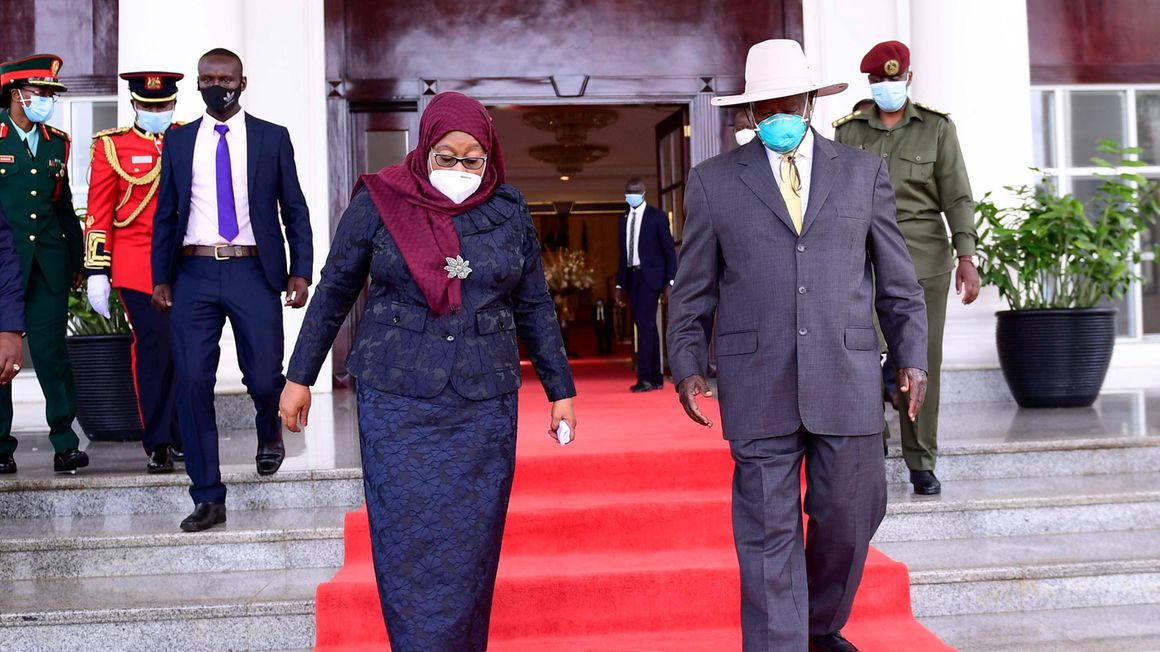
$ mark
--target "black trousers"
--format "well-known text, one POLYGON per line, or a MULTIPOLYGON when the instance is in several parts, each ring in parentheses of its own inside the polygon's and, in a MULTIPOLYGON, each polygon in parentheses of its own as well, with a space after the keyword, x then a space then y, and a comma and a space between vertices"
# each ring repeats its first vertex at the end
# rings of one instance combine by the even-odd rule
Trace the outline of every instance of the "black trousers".
POLYGON ((636 364, 638 381, 659 385, 663 383, 663 379, 660 355, 660 338, 656 321, 656 316, 661 292, 649 288, 644 282, 643 275, 637 270, 629 269, 629 301, 637 336, 637 357, 636 364))
POLYGON ((125 308, 128 319, 133 328, 132 366, 140 416, 144 427, 143 445, 147 454, 165 444, 181 449, 181 438, 176 416, 174 372, 169 313, 160 312, 152 308, 150 294, 126 289, 118 289, 118 293, 125 308))
POLYGON ((174 284, 171 318, 177 388, 177 406, 187 472, 192 482, 190 493, 195 503, 208 502, 225 504, 226 488, 221 481, 217 430, 214 406, 214 389, 220 353, 220 339, 225 321, 229 319, 234 332, 243 381, 256 407, 256 431, 259 442, 273 442, 281 438, 281 422, 277 416, 278 405, 285 378, 282 373, 283 341, 282 308, 278 293, 269 288, 257 256, 219 261, 212 257, 188 256, 181 259, 174 284))

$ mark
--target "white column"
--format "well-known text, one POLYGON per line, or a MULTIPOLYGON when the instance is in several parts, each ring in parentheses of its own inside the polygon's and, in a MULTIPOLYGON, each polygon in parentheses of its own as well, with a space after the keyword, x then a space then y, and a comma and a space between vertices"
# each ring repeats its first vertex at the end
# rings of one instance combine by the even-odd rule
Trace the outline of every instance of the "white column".
MULTIPOLYGON (((258 117, 288 127, 294 147, 299 179, 309 206, 314 235, 314 282, 329 250, 329 224, 326 187, 328 156, 326 137, 324 20, 322 3, 306 0, 201 0, 188 11, 173 17, 167 29, 158 29, 154 0, 119 0, 119 67, 120 71, 157 69, 179 71, 187 76, 180 83, 176 118, 187 122, 203 115, 205 109, 196 87, 197 60, 205 51, 222 46, 235 52, 242 58, 248 87, 241 100, 244 110, 258 117)), ((237 364, 233 336, 228 329, 223 337, 218 392, 242 391, 241 374, 237 364)), ((287 361, 297 337, 304 311, 284 310, 285 353, 287 361)), ((120 89, 120 122, 127 125, 133 118, 126 89, 120 89)), ((319 391, 330 391, 330 363, 326 364, 316 387, 319 391)))
MULTIPOLYGON (((989 191, 1002 196, 1004 185, 1018 185, 1031 179, 1028 168, 1032 163, 1032 140, 1028 30, 1026 3, 1003 0, 925 0, 911 3, 913 99, 952 113, 969 172, 972 190, 977 200, 989 191), (980 38, 990 45, 980 47, 980 38)), ((994 289, 987 288, 973 305, 964 307, 951 290, 944 346, 944 368, 997 366, 994 332, 994 311, 1005 308, 994 289)))

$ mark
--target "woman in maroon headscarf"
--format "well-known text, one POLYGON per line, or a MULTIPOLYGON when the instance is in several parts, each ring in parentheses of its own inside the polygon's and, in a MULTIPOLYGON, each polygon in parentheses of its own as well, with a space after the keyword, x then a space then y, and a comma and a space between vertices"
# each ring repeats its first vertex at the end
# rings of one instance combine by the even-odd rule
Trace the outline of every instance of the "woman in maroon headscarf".
POLYGON ((538 239, 522 194, 504 183, 503 155, 490 116, 480 103, 456 92, 435 96, 420 120, 420 143, 401 164, 362 178, 342 219, 291 359, 280 407, 286 427, 295 432, 308 421, 310 391, 336 334, 369 277, 370 294, 347 367, 356 378, 365 490, 380 601, 394 652, 485 651, 491 602, 514 465, 519 367, 517 333, 525 345, 551 403, 549 433, 556 436, 563 420, 575 432, 574 385, 543 270, 538 239))

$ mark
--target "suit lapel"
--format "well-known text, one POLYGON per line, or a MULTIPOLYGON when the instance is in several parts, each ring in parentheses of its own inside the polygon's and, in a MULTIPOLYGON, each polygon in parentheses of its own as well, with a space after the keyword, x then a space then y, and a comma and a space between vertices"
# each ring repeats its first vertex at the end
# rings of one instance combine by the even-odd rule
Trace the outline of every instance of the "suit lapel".
POLYGON ((814 132, 814 149, 810 180, 810 190, 806 210, 803 219, 802 235, 807 232, 824 204, 833 186, 835 165, 833 161, 838 155, 832 142, 814 132))
POLYGON ((247 137, 247 187, 252 194, 257 171, 258 162, 261 152, 262 136, 262 132, 259 125, 253 120, 249 114, 245 114, 245 118, 247 137))
POLYGON ((751 189, 757 196, 781 221, 791 232, 795 230, 787 209, 778 189, 763 145, 759 140, 755 140, 745 146, 738 164, 744 167, 740 174, 741 181, 751 189))

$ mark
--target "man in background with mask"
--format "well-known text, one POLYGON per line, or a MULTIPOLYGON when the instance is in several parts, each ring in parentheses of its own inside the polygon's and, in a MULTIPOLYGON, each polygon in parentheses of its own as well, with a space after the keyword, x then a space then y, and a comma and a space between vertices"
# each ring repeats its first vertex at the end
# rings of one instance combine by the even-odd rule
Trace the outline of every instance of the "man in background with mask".
POLYGON ((172 125, 177 95, 177 83, 185 75, 171 72, 131 72, 119 76, 127 81, 136 118, 133 125, 100 132, 93 136, 86 225, 85 263, 88 301, 96 312, 108 318, 111 288, 116 288, 134 332, 132 349, 135 387, 144 430, 143 444, 147 458, 147 473, 166 473, 174 471, 174 461, 184 459, 174 404, 174 388, 169 315, 150 308, 153 287, 150 264, 156 195, 160 185, 161 155, 164 136, 172 125))
POLYGON ((718 316, 716 342, 722 426, 734 460, 733 529, 740 569, 742 638, 744 651, 857 652, 840 631, 848 620, 872 538, 886 511, 886 483, 880 436, 883 425, 878 344, 871 316, 875 311, 902 368, 900 381, 910 390, 910 415, 920 408, 925 384, 926 326, 922 294, 894 215, 893 195, 885 163, 879 157, 829 141, 808 127, 816 98, 841 92, 847 84, 822 85, 813 75, 799 43, 791 40, 768 40, 749 49, 743 94, 713 99, 717 106, 747 105, 760 140, 706 160, 691 170, 686 187, 684 240, 669 315, 669 360, 684 411, 697 423, 710 427, 695 398, 711 392, 705 380, 708 344, 715 312, 718 316), (810 524, 803 538, 801 469, 804 463, 807 488, 804 506, 810 524))
POLYGON ((738 146, 744 146, 753 140, 757 134, 751 122, 748 110, 740 109, 734 112, 734 134, 735 140, 738 146))
POLYGON ((664 386, 660 352, 660 337, 656 321, 658 303, 662 296, 667 303, 677 266, 675 247, 668 219, 663 212, 645 202, 646 186, 641 178, 631 178, 626 184, 625 194, 628 210, 620 219, 619 260, 615 300, 618 307, 629 304, 636 331, 637 351, 637 382, 629 390, 636 393, 658 390, 664 386))
POLYGON ((256 406, 257 468, 259 475, 273 475, 281 466, 285 453, 277 404, 286 379, 282 375, 283 338, 280 293, 285 292, 285 307, 300 308, 306 304, 312 265, 312 236, 307 206, 297 176, 292 145, 287 129, 244 113, 238 100, 248 84, 238 55, 220 47, 204 54, 198 62, 198 87, 208 110, 202 118, 167 132, 162 151, 160 181, 152 244, 153 306, 170 313, 177 389, 177 411, 195 510, 180 524, 183 531, 201 531, 226 521, 226 488, 221 481, 213 395, 224 320, 229 319, 235 336, 244 383, 256 406))
MULTIPOLYGON (((79 439, 72 427, 76 412, 75 384, 66 346, 69 290, 83 282, 83 235, 73 207, 67 168, 71 146, 68 134, 45 123, 53 116, 57 93, 67 89, 58 81, 62 60, 54 55, 37 55, 0 64, 0 155, 0 204, 12 229, 22 277, 29 350, 45 400, 49 438, 54 450, 54 472, 72 472, 89 464, 88 455, 78 449, 79 439)), ((11 433, 13 414, 11 384, 0 385, 0 475, 18 471, 13 455, 18 443, 11 433)))
MULTIPOLYGON (((929 383, 925 405, 916 420, 900 419, 903 456, 909 469, 914 493, 928 495, 941 493, 941 485, 934 473, 937 457, 937 435, 944 326, 952 269, 956 291, 965 305, 974 302, 980 291, 980 278, 973 262, 977 238, 971 189, 954 124, 946 113, 909 100, 907 91, 912 80, 909 48, 896 40, 876 44, 862 59, 860 70, 867 73, 875 107, 850 114, 834 122, 835 141, 868 150, 886 161, 897 201, 897 220, 906 242, 922 287, 927 308, 929 383), (958 260, 952 257, 952 243, 958 260)), ((889 351, 883 376, 893 377, 898 361, 889 351)), ((905 403, 895 396, 888 382, 891 401, 897 406, 905 403)))

